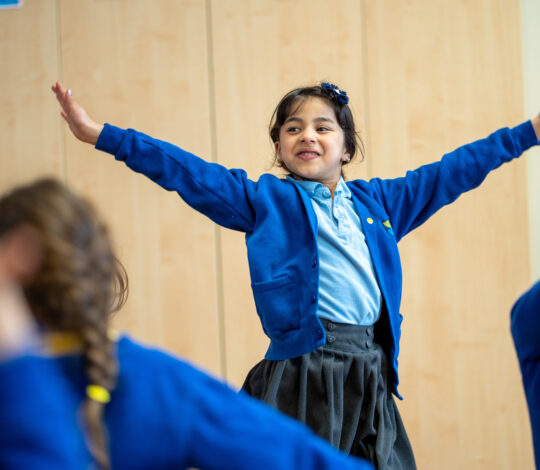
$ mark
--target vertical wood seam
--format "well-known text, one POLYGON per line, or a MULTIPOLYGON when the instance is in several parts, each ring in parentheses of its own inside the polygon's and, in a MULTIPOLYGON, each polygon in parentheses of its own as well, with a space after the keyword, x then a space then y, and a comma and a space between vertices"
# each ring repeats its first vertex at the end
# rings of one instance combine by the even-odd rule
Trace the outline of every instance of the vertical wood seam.
MULTIPOLYGON (((57 63, 57 79, 63 83, 63 72, 62 49, 61 24, 60 5, 60 0, 55 0, 56 24, 56 41, 57 63)), ((59 157, 61 162, 60 169, 61 174, 60 178, 67 184, 67 166, 66 143, 66 129, 62 118, 58 119, 57 116, 57 122, 59 122, 59 127, 57 131, 57 135, 59 139, 59 157)))
POLYGON ((360 13, 361 11, 361 17, 360 21, 362 30, 361 36, 362 40, 361 48, 360 48, 362 56, 361 61, 362 66, 363 88, 363 109, 362 111, 364 115, 364 131, 362 137, 365 151, 364 156, 365 158, 364 163, 366 166, 366 175, 367 179, 373 178, 372 169, 373 168, 372 164, 370 138, 370 121, 371 121, 369 104, 368 69, 368 61, 367 32, 366 9, 366 0, 360 0, 361 4, 360 13))
MULTIPOLYGON (((227 379, 226 340, 224 302, 223 275, 222 240, 220 228, 214 223, 215 245, 215 254, 216 276, 218 329, 218 334, 220 362, 220 372, 223 377, 227 379)), ((210 131, 211 161, 217 162, 217 132, 216 113, 215 90, 214 59, 213 39, 212 28, 212 7, 211 0, 205 0, 207 42, 208 92, 210 117, 209 115, 210 131)))

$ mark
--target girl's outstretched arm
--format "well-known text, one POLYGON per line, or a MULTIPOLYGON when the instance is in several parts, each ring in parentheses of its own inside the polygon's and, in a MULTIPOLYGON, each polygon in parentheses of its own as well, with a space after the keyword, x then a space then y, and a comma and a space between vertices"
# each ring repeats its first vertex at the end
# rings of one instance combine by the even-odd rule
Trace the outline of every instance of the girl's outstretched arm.
POLYGON ((216 163, 208 162, 172 144, 156 139, 132 129, 124 130, 111 125, 96 123, 77 102, 70 93, 59 81, 51 87, 62 109, 61 114, 76 138, 92 145, 97 149, 114 155, 117 160, 122 161, 131 169, 146 176, 167 190, 175 191, 192 207, 222 226, 245 232, 252 232, 255 221, 255 213, 252 201, 257 198, 257 184, 248 179, 245 170, 230 170, 216 163))
POLYGON ((499 129, 486 138, 464 145, 445 155, 440 161, 422 166, 400 178, 388 179, 373 178, 370 182, 370 187, 381 201, 386 210, 398 242, 405 235, 422 224, 432 215, 442 207, 454 201, 462 194, 480 185, 490 172, 519 156, 528 149, 540 144, 540 114, 536 117, 513 128, 499 129))
POLYGON ((76 138, 84 142, 95 145, 104 126, 93 121, 86 112, 73 98, 71 94, 71 90, 66 90, 60 82, 56 82, 51 88, 62 108, 61 115, 68 124, 70 129, 76 138))

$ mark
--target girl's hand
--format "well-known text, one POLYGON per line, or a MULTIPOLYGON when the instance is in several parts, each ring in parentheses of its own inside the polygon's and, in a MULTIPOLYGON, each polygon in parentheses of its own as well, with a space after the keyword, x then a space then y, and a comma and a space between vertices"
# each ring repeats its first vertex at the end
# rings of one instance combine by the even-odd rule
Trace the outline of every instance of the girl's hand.
POLYGON ((71 96, 71 90, 66 90, 60 82, 56 82, 51 88, 62 108, 61 115, 68 124, 70 129, 76 138, 84 142, 95 145, 104 126, 93 121, 86 112, 71 96))
POLYGON ((536 133, 537 139, 540 140, 540 112, 536 117, 531 120, 531 122, 533 126, 536 133))

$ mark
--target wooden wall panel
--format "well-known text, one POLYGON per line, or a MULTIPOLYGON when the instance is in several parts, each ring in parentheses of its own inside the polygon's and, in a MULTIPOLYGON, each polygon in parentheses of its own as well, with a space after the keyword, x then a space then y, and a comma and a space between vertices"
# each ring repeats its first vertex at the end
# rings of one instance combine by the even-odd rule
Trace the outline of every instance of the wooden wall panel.
MULTIPOLYGON (((108 2, 79 0, 60 2, 63 67, 63 80, 96 120, 136 129, 177 144, 207 158, 211 158, 207 40, 205 2, 201 0, 149 2, 145 0, 108 2)), ((76 188, 91 196, 110 222, 121 256, 130 276, 131 287, 130 298, 124 310, 118 315, 117 324, 144 340, 164 346, 191 359, 217 373, 221 373, 215 242, 215 227, 211 222, 191 209, 175 194, 169 194, 145 178, 132 172, 113 158, 77 141, 68 133, 66 140, 68 181, 76 188)))
POLYGON ((63 160, 58 138, 60 127, 55 103, 50 98, 49 85, 57 76, 58 67, 57 20, 54 0, 45 0, 38 2, 25 2, 24 8, 9 10, 0 10, 0 67, 2 79, 2 86, 0 90, 0 191, 45 174, 62 177, 63 172, 63 160))
MULTIPOLYGON (((529 284, 529 274, 524 160, 506 165, 492 174, 482 186, 442 211, 401 243, 404 272, 404 289, 402 311, 405 317, 400 361, 401 391, 406 400, 399 404, 417 456, 419 468, 481 468, 486 469, 533 468, 528 419, 519 373, 509 331, 509 311, 514 300, 529 284)), ((366 0, 367 99, 369 112, 369 158, 373 175, 389 177, 402 175, 405 170, 439 159, 442 154, 505 125, 514 125, 523 121, 519 1, 434 1, 366 0)))
MULTIPOLYGON (((534 116, 538 111, 540 100, 540 90, 538 86, 540 82, 540 62, 538 58, 538 48, 536 44, 540 44, 540 3, 536 0, 521 0, 521 32, 523 43, 523 58, 525 111, 527 115, 534 116)), ((529 218, 529 233, 531 268, 531 276, 532 282, 540 278, 540 218, 536 215, 540 214, 540 187, 537 182, 540 181, 540 148, 537 147, 529 152, 527 160, 529 218)))
MULTIPOLYGON (((212 1, 211 6, 215 86, 217 155, 218 161, 228 167, 244 168, 252 179, 257 179, 260 174, 271 169, 273 150, 268 134, 268 126, 272 112, 283 95, 293 88, 325 80, 335 82, 348 92, 362 129, 363 91, 361 3, 356 1, 331 2, 306 0, 235 0, 226 2, 212 1)), ((249 369, 262 358, 268 345, 256 313, 251 292, 243 234, 222 231, 224 309, 225 317, 227 375, 232 384, 241 385, 249 369)), ((362 165, 353 165, 350 174, 361 174, 364 170, 362 165)))

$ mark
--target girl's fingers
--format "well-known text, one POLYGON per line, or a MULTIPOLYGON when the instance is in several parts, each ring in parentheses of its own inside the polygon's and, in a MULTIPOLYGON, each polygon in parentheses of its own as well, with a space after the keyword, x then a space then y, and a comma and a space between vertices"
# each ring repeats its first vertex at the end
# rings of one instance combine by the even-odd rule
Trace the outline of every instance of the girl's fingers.
POLYGON ((56 82, 56 84, 52 86, 52 89, 55 94, 58 101, 63 105, 64 105, 67 95, 68 97, 68 93, 70 90, 65 89, 60 82, 56 82))
POLYGON ((60 91, 56 88, 57 89, 53 89, 53 90, 55 94, 56 98, 58 101, 62 106, 64 105, 63 101, 63 96, 60 91))

